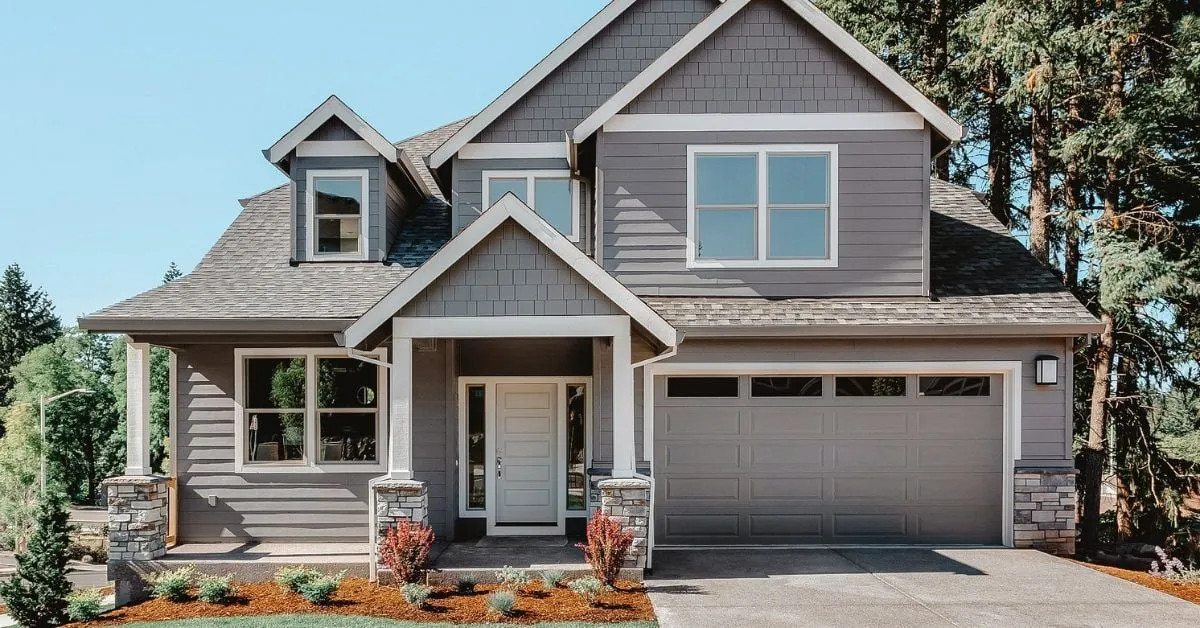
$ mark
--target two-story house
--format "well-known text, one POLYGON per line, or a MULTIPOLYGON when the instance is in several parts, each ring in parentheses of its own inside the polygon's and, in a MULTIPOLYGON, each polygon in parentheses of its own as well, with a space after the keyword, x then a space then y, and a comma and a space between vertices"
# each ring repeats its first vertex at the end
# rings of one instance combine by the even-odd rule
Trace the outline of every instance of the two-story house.
POLYGON ((614 0, 478 114, 401 142, 390 141, 332 96, 263 153, 287 181, 254 197, 191 274, 85 317, 83 329, 128 334, 128 464, 125 477, 111 479, 114 562, 161 557, 169 517, 178 542, 365 541, 399 516, 427 520, 442 539, 577 534, 591 511, 603 508, 635 531, 641 566, 655 546, 741 544, 975 544, 1072 549, 1074 542, 1071 393, 1073 339, 1099 329, 1089 312, 991 216, 973 191, 930 178, 930 163, 964 135, 961 126, 806 0, 614 0), (149 475, 149 347, 168 347, 172 354, 171 480, 149 475), (179 487, 170 506, 164 498, 168 481, 179 487))

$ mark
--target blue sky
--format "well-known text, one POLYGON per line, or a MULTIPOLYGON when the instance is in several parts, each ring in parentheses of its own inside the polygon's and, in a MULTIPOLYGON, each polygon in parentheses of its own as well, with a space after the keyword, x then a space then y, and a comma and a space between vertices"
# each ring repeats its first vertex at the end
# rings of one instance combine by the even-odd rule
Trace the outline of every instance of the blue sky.
POLYGON ((463 0, 367 2, 18 2, 0 1, 0 267, 19 262, 30 281, 48 292, 65 322, 157 285, 170 261, 189 271, 241 209, 236 201, 279 184, 284 178, 260 154, 332 92, 338 95, 393 142, 480 110, 605 4, 603 0, 463 0))

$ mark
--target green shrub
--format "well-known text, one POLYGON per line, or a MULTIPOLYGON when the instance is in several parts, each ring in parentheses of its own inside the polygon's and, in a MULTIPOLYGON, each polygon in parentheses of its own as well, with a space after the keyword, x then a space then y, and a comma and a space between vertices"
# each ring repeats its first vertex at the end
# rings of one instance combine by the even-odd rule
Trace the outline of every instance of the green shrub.
POLYGON ((227 574, 223 576, 204 576, 200 578, 197 590, 197 597, 200 601, 213 604, 223 604, 229 601, 233 591, 233 587, 232 582, 233 578, 233 574, 227 574))
POLYGON ((557 587, 559 583, 565 578, 565 572, 561 570, 546 570, 541 573, 541 580, 546 590, 551 590, 557 587))
POLYGON ((524 571, 507 565, 499 571, 495 573, 496 580, 502 587, 512 590, 518 590, 531 582, 531 577, 524 571))
POLYGON ((344 571, 332 576, 328 576, 320 575, 300 585, 299 594, 312 604, 321 605, 328 603, 332 596, 338 590, 345 573, 344 571))
POLYGON ((148 575, 145 579, 150 586, 150 593, 152 597, 173 602, 187 601, 189 591, 197 574, 195 567, 190 565, 178 569, 160 572, 148 575))
POLYGON ((322 576, 322 572, 303 566, 285 566, 277 570, 274 575, 274 580, 282 590, 298 593, 304 585, 322 576))
POLYGON ((416 608, 423 608, 433 591, 432 587, 415 583, 406 583, 401 589, 403 595, 406 601, 412 606, 416 608))
POLYGON ((455 585, 456 591, 461 594, 470 593, 474 591, 478 581, 474 575, 465 574, 458 576, 455 585))
POLYGON ((516 604, 516 596, 512 591, 506 590, 499 590, 490 594, 487 599, 487 604, 488 608, 497 613, 504 616, 508 616, 512 614, 516 604))
POLYGON ((595 576, 588 576, 571 581, 568 585, 568 588, 579 596, 590 606, 596 606, 600 595, 610 588, 595 576))
POLYGON ((24 550, 16 555, 18 565, 14 577, 0 584, 0 598, 7 607, 9 615, 22 626, 50 626, 65 623, 67 616, 67 597, 71 591, 71 584, 66 576, 66 565, 68 560, 69 532, 68 516, 65 507, 65 499, 60 493, 50 493, 38 503, 35 518, 35 528, 24 550))
POLYGON ((100 589, 95 588, 76 591, 67 596, 67 615, 72 621, 85 622, 94 620, 101 614, 102 604, 102 597, 100 589))

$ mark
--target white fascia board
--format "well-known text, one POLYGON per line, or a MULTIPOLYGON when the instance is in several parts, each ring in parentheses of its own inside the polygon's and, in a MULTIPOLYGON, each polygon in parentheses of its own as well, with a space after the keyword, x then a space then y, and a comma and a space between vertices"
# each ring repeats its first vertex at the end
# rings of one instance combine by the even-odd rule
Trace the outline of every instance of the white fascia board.
POLYGON ((895 112, 891 113, 755 113, 733 114, 617 114, 604 123, 602 128, 607 132, 713 131, 810 131, 833 130, 845 131, 860 130, 922 130, 926 121, 920 114, 913 112, 895 112))
MULTIPOLYGON (((964 128, 938 107, 853 37, 807 0, 783 0, 784 3, 925 119, 939 132, 952 141, 959 141, 964 135, 964 128)), ((578 125, 571 135, 578 142, 591 136, 672 68, 748 4, 750 0, 727 0, 718 8, 578 125)))
POLYGON ((397 149, 398 162, 402 168, 406 170, 414 182, 426 197, 431 197, 436 196, 435 192, 431 189, 420 173, 426 167, 422 164, 417 164, 409 153, 402 149, 397 149))
MULTIPOLYGON (((440 277, 508 219, 514 220, 617 305, 665 346, 677 345, 677 331, 662 317, 515 196, 509 192, 487 210, 425 263, 354 322, 344 332, 344 346, 355 347, 387 322, 409 302, 440 277)), ((490 316, 479 319, 490 321, 490 316)))
POLYGON ((431 167, 435 169, 446 163, 466 144, 517 102, 576 52, 589 42, 607 26, 638 0, 613 0, 528 72, 451 137, 430 156, 431 167))
POLYGON ((385 137, 372 127, 334 94, 329 97, 266 151, 269 161, 274 164, 278 163, 329 119, 336 116, 356 133, 376 151, 390 161, 397 161, 397 149, 385 137))
POLYGON ((491 159, 524 158, 569 159, 569 145, 565 142, 515 143, 467 143, 459 150, 458 155, 460 159, 491 159))

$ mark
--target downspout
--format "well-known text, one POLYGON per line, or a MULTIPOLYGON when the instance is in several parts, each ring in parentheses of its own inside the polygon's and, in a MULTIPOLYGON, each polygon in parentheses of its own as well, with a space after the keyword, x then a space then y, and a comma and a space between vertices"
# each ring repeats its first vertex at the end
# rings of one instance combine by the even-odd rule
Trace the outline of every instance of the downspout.
MULTIPOLYGON (((368 482, 369 494, 369 582, 376 582, 378 574, 378 558, 377 554, 378 532, 378 522, 375 483, 389 476, 386 475, 378 478, 373 478, 368 482)), ((347 357, 371 364, 390 371, 392 365, 387 362, 371 357, 354 348, 346 348, 347 357)))
MULTIPOLYGON (((649 448, 651 455, 647 456, 647 460, 651 465, 651 473, 653 466, 653 413, 645 411, 650 408, 652 403, 647 403, 648 398, 652 402, 654 393, 652 377, 646 377, 645 369, 643 375, 644 381, 642 394, 643 398, 643 451, 649 448)), ((644 368, 656 363, 676 356, 678 352, 678 347, 684 340, 685 332, 677 332, 675 343, 662 353, 631 365, 633 369, 644 368)), ((650 516, 647 522, 647 544, 646 569, 652 570, 653 566, 654 534, 654 517, 650 516)), ((637 472, 635 459, 633 466, 635 477, 646 480, 650 485, 650 498, 649 502, 652 510, 655 497, 656 484, 651 477, 643 475, 637 472)))

